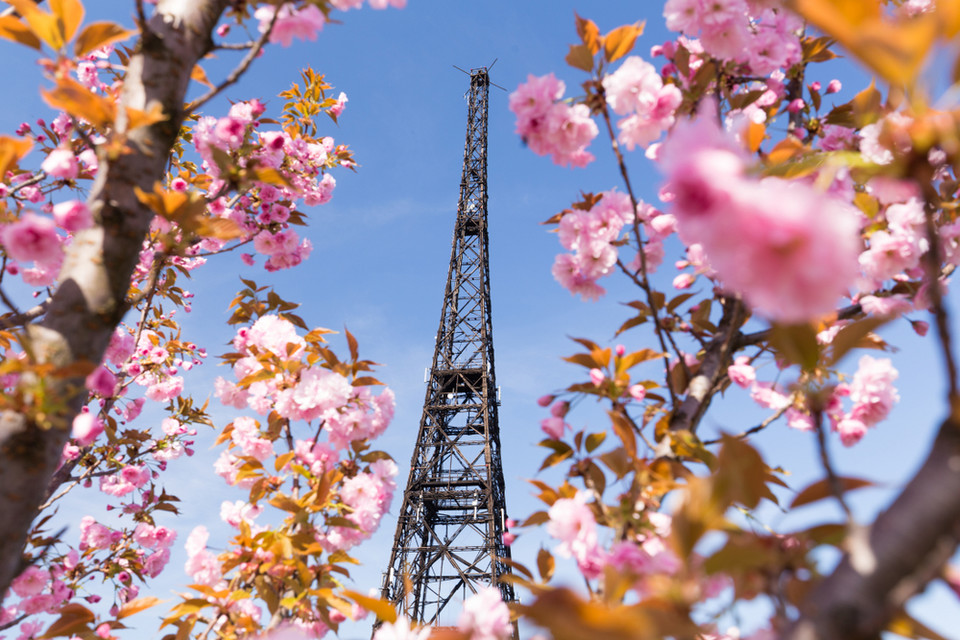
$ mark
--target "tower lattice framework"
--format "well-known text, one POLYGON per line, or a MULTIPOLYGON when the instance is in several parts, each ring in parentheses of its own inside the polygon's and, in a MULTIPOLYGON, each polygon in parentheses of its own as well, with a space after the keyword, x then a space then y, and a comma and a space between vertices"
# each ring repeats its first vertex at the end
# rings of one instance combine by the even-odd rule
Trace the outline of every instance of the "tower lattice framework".
POLYGON ((487 137, 489 78, 486 68, 471 70, 466 140, 458 209, 439 329, 420 424, 383 593, 401 612, 425 625, 440 626, 455 624, 462 600, 486 585, 496 586, 505 602, 514 601, 513 586, 500 578, 510 570, 502 559, 510 557, 510 550, 502 541, 507 516, 498 417, 498 390, 495 379, 489 276, 487 212, 487 137))

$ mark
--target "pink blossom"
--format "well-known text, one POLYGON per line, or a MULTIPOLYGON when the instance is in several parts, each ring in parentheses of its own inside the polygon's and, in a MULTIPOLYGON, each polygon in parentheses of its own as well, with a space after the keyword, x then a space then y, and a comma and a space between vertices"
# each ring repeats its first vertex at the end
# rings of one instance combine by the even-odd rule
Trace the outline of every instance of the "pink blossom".
POLYGON ((220 516, 224 522, 233 527, 239 528, 241 521, 249 525, 263 510, 263 505, 255 505, 239 500, 233 502, 227 501, 223 501, 221 505, 220 516))
POLYGON ((597 526, 593 513, 587 504, 589 493, 581 490, 572 498, 561 498, 552 505, 548 513, 550 519, 547 525, 548 534, 561 541, 555 548, 555 552, 562 557, 572 557, 577 561, 578 567, 587 578, 595 578, 601 573, 604 560, 604 554, 598 543, 597 526))
POLYGON ((168 402, 175 398, 182 392, 184 381, 182 377, 178 376, 164 376, 154 378, 152 383, 148 387, 146 391, 146 396, 150 399, 156 402, 168 402))
POLYGON ((733 364, 728 367, 727 372, 730 380, 742 388, 749 388, 756 380, 756 373, 754 367, 749 364, 750 358, 747 356, 740 356, 735 359, 733 364))
POLYGON ((408 617, 401 615, 393 623, 387 622, 382 623, 373 636, 373 640, 427 640, 431 632, 431 627, 427 626, 421 627, 414 627, 408 617))
POLYGON ((458 622, 458 627, 461 632, 469 634, 470 640, 506 640, 513 636, 513 627, 510 621, 510 611, 502 599, 499 589, 490 586, 482 588, 464 602, 462 612, 458 622))
POLYGON ((205 527, 201 525, 194 528, 188 537, 185 546, 189 558, 184 568, 197 584, 211 586, 217 583, 221 576, 221 567, 217 557, 206 549, 206 544, 210 534, 205 527))
POLYGON ((134 540, 139 544, 144 547, 152 549, 164 549, 170 547, 175 541, 177 536, 176 532, 168 528, 161 526, 154 526, 147 523, 139 523, 136 528, 133 535, 134 540))
POLYGON ((18 596, 25 598, 39 594, 44 589, 50 578, 50 572, 34 565, 30 565, 22 573, 13 580, 11 587, 18 596))
POLYGON ((643 384, 637 383, 638 384, 631 385, 628 389, 628 393, 630 397, 634 400, 638 402, 642 401, 646 396, 646 388, 643 384))
POLYGON ((46 172, 49 176, 62 179, 75 179, 78 174, 78 162, 72 150, 64 147, 60 147, 51 151, 41 164, 41 169, 46 172))
POLYGON ((859 256, 859 263, 864 274, 869 280, 868 287, 879 287, 882 282, 903 272, 917 267, 926 248, 925 240, 891 229, 891 231, 878 230, 869 237, 870 247, 859 256))
POLYGON ((707 106, 696 120, 678 124, 660 150, 660 163, 666 174, 679 235, 688 244, 700 243, 709 257, 710 264, 725 285, 740 293, 760 312, 778 321, 797 322, 830 312, 855 279, 860 245, 858 217, 851 206, 800 182, 772 178, 756 181, 745 174, 746 158, 733 140, 720 130, 707 106))
POLYGON ((872 426, 885 419, 895 403, 899 401, 899 396, 892 382, 899 376, 889 357, 876 359, 868 355, 863 355, 860 360, 858 369, 850 385, 850 397, 854 404, 850 417, 860 421, 867 426, 872 426))
POLYGON ((552 439, 557 440, 562 439, 565 429, 567 426, 563 418, 554 416, 541 421, 541 430, 552 439))
POLYGON ((81 550, 86 548, 95 549, 107 548, 120 539, 123 535, 118 532, 113 532, 107 527, 96 522, 92 516, 84 516, 80 522, 80 531, 81 535, 80 540, 81 550))
POLYGON ((169 561, 171 552, 169 548, 163 548, 152 553, 143 560, 143 569, 145 574, 152 578, 158 577, 169 561))
POLYGON ((310 420, 318 418, 323 412, 340 407, 346 403, 352 394, 353 389, 349 381, 343 376, 333 371, 319 367, 312 367, 302 372, 299 381, 292 391, 292 404, 296 409, 299 419, 310 420))
POLYGON ((876 315, 892 315, 894 316, 909 312, 912 308, 910 301, 902 294, 893 294, 886 297, 878 297, 871 295, 861 296, 858 301, 865 313, 876 315))
POLYGON ((88 390, 104 398, 108 398, 113 396, 116 390, 117 382, 116 376, 106 367, 100 366, 95 369, 85 380, 85 385, 88 390))
POLYGON ((122 366, 133 354, 135 347, 133 336, 128 333, 123 326, 118 326, 113 333, 105 354, 105 360, 118 367, 122 366))
POLYGON ((274 17, 277 12, 277 8, 269 5, 259 7, 253 15, 259 21, 258 30, 264 34, 273 20, 273 29, 269 37, 269 42, 286 47, 291 46, 293 38, 315 41, 318 33, 323 27, 326 21, 322 12, 314 5, 308 5, 301 9, 295 9, 291 4, 284 4, 274 22, 274 17))
POLYGON ((831 151, 855 148, 855 133, 852 129, 838 125, 824 125, 821 130, 822 139, 819 146, 826 151, 831 151))
POLYGON ((841 419, 835 427, 840 436, 842 443, 846 446, 851 446, 860 441, 867 431, 867 426, 859 419, 850 417, 841 419))
POLYGON ((55 225, 52 220, 38 216, 32 213, 28 213, 18 221, 5 226, 0 231, 0 238, 7 253, 12 258, 20 262, 34 261, 40 263, 59 262, 62 258, 62 248, 60 239, 57 234, 55 225))
POLYGON ((675 289, 682 290, 690 288, 695 281, 696 277, 695 275, 687 273, 681 273, 674 278, 672 285, 675 289))
POLYGON ((340 92, 336 103, 328 109, 329 113, 336 117, 340 116, 344 110, 348 99, 344 92, 340 92))
POLYGON ((66 231, 73 232, 87 228, 92 225, 93 221, 91 212, 85 202, 77 200, 72 200, 55 204, 53 210, 53 216, 57 225, 66 231))
POLYGON ((672 126, 675 120, 674 113, 682 99, 680 91, 677 87, 671 84, 664 85, 660 76, 651 64, 636 56, 628 57, 616 72, 605 77, 603 83, 608 103, 617 114, 627 116, 618 122, 620 142, 632 150, 637 146, 646 147, 660 136, 662 132, 672 126))
POLYGON ((783 394, 770 383, 754 383, 750 393, 752 399, 758 404, 763 407, 777 411, 783 409, 788 406, 790 401, 789 396, 783 394))
POLYGON ((285 357, 297 357, 305 343, 301 337, 297 334, 295 326, 290 322, 275 315, 261 316, 244 334, 244 338, 240 338, 240 331, 234 341, 234 347, 240 350, 253 346, 262 351, 268 351, 278 356, 285 357), (288 345, 293 345, 291 351, 288 355, 288 345))
POLYGON ((830 94, 839 92, 841 90, 842 86, 841 82, 837 79, 832 79, 828 84, 825 94, 830 94))
POLYGON ((592 368, 589 373, 591 381, 594 386, 598 386, 602 385, 606 378, 606 377, 603 371, 597 368, 592 368))
POLYGON ((554 101, 561 99, 565 86, 551 74, 540 78, 529 75, 527 83, 519 85, 516 91, 510 95, 509 106, 517 117, 516 131, 537 155, 551 155, 554 162, 561 165, 584 166, 594 158, 585 148, 599 132, 589 113, 589 108, 581 104, 571 106, 565 103, 554 101))
POLYGON ((72 423, 71 437, 75 440, 78 446, 83 447, 87 446, 93 443, 104 428, 103 422, 94 414, 85 410, 77 414, 72 423))

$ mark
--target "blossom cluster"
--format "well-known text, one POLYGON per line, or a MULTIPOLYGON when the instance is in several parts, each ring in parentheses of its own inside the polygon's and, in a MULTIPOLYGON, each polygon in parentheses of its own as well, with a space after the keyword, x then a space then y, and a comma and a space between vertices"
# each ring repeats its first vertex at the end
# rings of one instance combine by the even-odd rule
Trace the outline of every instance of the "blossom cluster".
POLYGON ((663 12, 667 28, 693 38, 698 37, 705 52, 714 57, 743 65, 749 74, 764 76, 779 69, 788 68, 801 61, 802 51, 799 36, 804 25, 795 15, 782 9, 778 10, 770 7, 770 3, 763 0, 667 0, 663 12))
POLYGON ((585 299, 598 299, 605 291, 597 282, 599 278, 609 275, 613 270, 618 260, 617 242, 625 225, 633 223, 636 214, 629 195, 614 191, 607 191, 588 209, 577 209, 565 212, 559 223, 558 234, 561 245, 573 253, 562 253, 557 256, 552 271, 557 281, 572 293, 579 294, 585 299))
POLYGON ((637 56, 629 56, 617 70, 603 78, 603 85, 608 104, 614 112, 625 117, 618 121, 619 132, 618 141, 630 150, 639 147, 646 148, 675 123, 675 111, 682 101, 681 91, 674 84, 665 84, 653 65, 637 56))
POLYGON ((663 193, 677 219, 678 236, 689 245, 701 245, 711 267, 726 286, 740 293, 754 308, 771 318, 791 323, 831 312, 842 295, 848 294, 858 275, 860 218, 851 205, 802 182, 771 177, 758 180, 747 175, 748 158, 735 141, 720 129, 708 106, 693 120, 679 122, 659 150, 658 163, 667 178, 663 193))
POLYGON ((517 90, 510 95, 509 108, 517 116, 516 131, 530 148, 539 155, 550 155, 556 164, 583 167, 595 158, 586 148, 598 134, 598 129, 590 114, 589 108, 583 104, 571 105, 562 100, 566 85, 552 74, 541 77, 529 76, 527 82, 518 86, 517 90))

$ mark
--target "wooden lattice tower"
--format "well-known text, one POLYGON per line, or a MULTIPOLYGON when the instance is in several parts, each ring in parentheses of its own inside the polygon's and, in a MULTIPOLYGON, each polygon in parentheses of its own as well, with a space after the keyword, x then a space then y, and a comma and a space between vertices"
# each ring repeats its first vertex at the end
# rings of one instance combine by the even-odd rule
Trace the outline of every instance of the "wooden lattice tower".
POLYGON ((462 179, 450 263, 432 366, 430 370, 423 411, 382 595, 411 619, 432 626, 455 624, 461 601, 485 585, 495 585, 506 603, 514 600, 513 586, 500 578, 511 569, 502 559, 510 557, 510 549, 501 542, 507 517, 498 420, 498 389, 495 379, 490 297, 487 216, 487 137, 489 78, 486 68, 472 70, 462 179))

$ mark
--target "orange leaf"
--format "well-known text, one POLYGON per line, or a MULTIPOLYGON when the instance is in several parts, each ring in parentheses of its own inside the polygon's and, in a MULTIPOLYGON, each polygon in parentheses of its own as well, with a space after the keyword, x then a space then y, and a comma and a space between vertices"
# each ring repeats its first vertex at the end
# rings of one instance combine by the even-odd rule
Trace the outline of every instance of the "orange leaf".
POLYGON ((768 163, 776 165, 790 160, 803 151, 804 147, 803 142, 793 136, 789 136, 773 147, 767 156, 768 163))
POLYGON ((370 597, 350 590, 343 590, 343 596, 355 602, 365 609, 374 613, 380 619, 392 623, 396 621, 397 615, 393 605, 388 601, 370 597))
POLYGON ((633 424, 625 417, 614 411, 607 411, 611 420, 614 431, 623 443, 625 450, 629 457, 635 458, 637 453, 637 448, 636 437, 633 424))
POLYGON ((60 21, 61 32, 65 42, 71 40, 76 32, 84 16, 84 8, 81 0, 50 0, 50 6, 54 14, 60 21))
POLYGON ((83 28, 74 45, 75 54, 78 58, 84 56, 92 51, 109 44, 121 41, 135 35, 138 31, 128 30, 113 22, 94 22, 83 28))
POLYGON ((160 598, 150 596, 134 599, 124 604, 120 609, 116 616, 118 620, 140 612, 163 602, 160 598))
POLYGON ((633 49, 637 37, 643 33, 645 22, 640 22, 632 25, 626 25, 616 28, 604 37, 604 51, 605 57, 608 62, 612 62, 622 57, 628 53, 633 49))
POLYGON ((130 107, 125 108, 128 120, 127 127, 127 131, 144 126, 149 126, 158 122, 166 121, 167 117, 163 112, 161 105, 154 100, 146 111, 141 110, 130 107))
POLYGON ((5 176, 7 171, 16 165, 19 160, 29 152, 33 144, 31 140, 25 139, 15 138, 7 136, 0 136, 0 176, 5 176))
POLYGON ((591 57, 597 53, 602 43, 597 25, 591 20, 582 18, 575 13, 576 26, 577 32, 583 43, 588 47, 591 57))
MULTIPOLYGON (((798 493, 790 505, 791 509, 806 505, 832 496, 832 492, 829 479, 825 478, 810 485, 798 493)), ((861 488, 875 486, 873 482, 867 480, 849 477, 838 477, 837 479, 843 492, 861 488)))
POLYGON ((66 77, 61 77, 53 90, 40 92, 49 105, 86 121, 97 128, 105 128, 113 124, 116 114, 116 107, 110 99, 94 94, 81 84, 66 77))
POLYGON ((950 39, 957 35, 960 30, 960 3, 956 0, 937 0, 937 13, 941 26, 942 33, 945 38, 950 39))
POLYGON ((765 124, 750 121, 746 129, 744 138, 747 145, 748 150, 753 153, 757 152, 765 136, 765 124))
POLYGON ((0 37, 20 43, 40 51, 42 48, 41 42, 30 29, 14 16, 11 15, 7 16, 0 16, 0 37))
MULTIPOLYGON (((791 0, 790 5, 799 14, 849 50, 866 65, 890 82, 896 84, 907 84, 914 80, 940 29, 938 14, 932 13, 910 18, 890 19, 884 17, 879 0, 791 0)), ((953 25, 943 25, 946 31, 953 29, 953 25)))
POLYGON ((60 636, 71 636, 81 632, 90 630, 88 624, 96 619, 94 614, 88 608, 76 603, 71 603, 63 606, 59 611, 60 616, 46 631, 42 638, 52 638, 60 636))
POLYGON ((194 67, 191 73, 191 79, 210 88, 214 88, 214 85, 210 82, 204 69, 198 64, 194 66, 194 67))
POLYGON ((61 26, 55 16, 39 9, 33 0, 4 0, 15 9, 26 22, 31 31, 41 40, 49 45, 57 51, 63 46, 64 42, 61 26))

